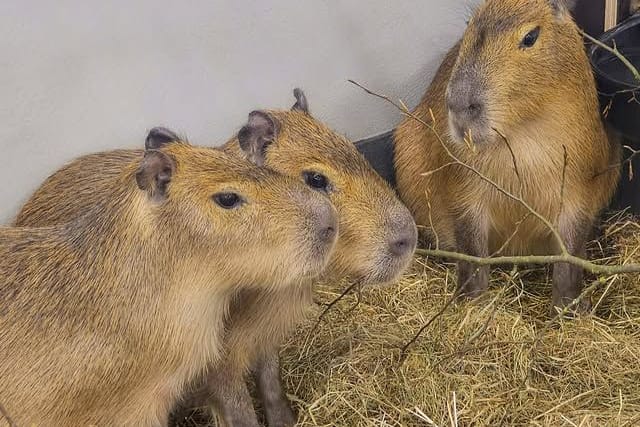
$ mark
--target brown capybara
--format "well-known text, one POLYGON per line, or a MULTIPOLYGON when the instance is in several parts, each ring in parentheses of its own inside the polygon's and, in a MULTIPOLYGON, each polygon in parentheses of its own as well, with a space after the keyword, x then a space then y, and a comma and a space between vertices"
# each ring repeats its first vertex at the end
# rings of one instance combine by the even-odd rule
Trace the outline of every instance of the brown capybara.
MULTIPOLYGON (((325 276, 348 276, 364 285, 389 283, 397 279, 411 261, 417 237, 415 224, 409 212, 386 184, 371 168, 352 143, 329 129, 310 115, 304 93, 295 90, 297 101, 291 111, 257 111, 250 114, 248 122, 235 137, 224 146, 225 150, 239 156, 247 154, 250 159, 286 174, 302 181, 330 199, 338 212, 338 241, 325 276)), ((266 292, 238 292, 230 309, 225 340, 226 357, 222 362, 212 365, 205 383, 198 386, 196 394, 186 399, 185 406, 206 404, 199 399, 211 397, 229 425, 254 425, 258 423, 244 378, 248 370, 256 374, 259 392, 269 426, 294 424, 295 419, 281 384, 278 351, 281 343, 303 318, 306 311, 312 304, 311 281, 302 281, 296 285, 266 292)), ((45 222, 58 216, 54 211, 70 209, 79 214, 96 202, 98 195, 82 182, 85 171, 98 171, 105 165, 116 165, 122 162, 117 151, 84 158, 53 175, 27 204, 17 221, 24 224, 45 222)))
MULTIPOLYGON (((306 96, 298 89, 294 91, 297 101, 290 111, 255 111, 249 115, 249 122, 222 148, 235 154, 248 147, 263 147, 258 156, 264 155, 265 165, 277 171, 300 179, 329 198, 338 212, 339 224, 338 240, 325 277, 330 278, 347 276, 363 285, 391 283, 402 274, 412 260, 417 240, 416 226, 408 210, 397 198, 391 188, 377 175, 351 142, 338 135, 309 114, 306 96)), ((295 425, 295 418, 282 385, 278 352, 281 344, 304 317, 306 310, 312 306, 312 282, 268 292, 240 291, 231 307, 225 342, 226 357, 222 362, 211 367, 201 394, 210 396, 228 426, 252 426, 259 425, 243 378, 246 372, 253 371, 267 422, 270 427, 295 425)))
MULTIPOLYGON (((119 173, 107 173, 101 181, 75 182, 75 188, 90 187, 97 193, 75 192, 59 180, 50 190, 65 194, 68 207, 58 204, 59 218, 67 217, 70 221, 42 228, 8 227, 0 229, 0 401, 16 425, 65 426, 149 426, 166 425, 171 408, 185 386, 220 356, 223 322, 230 296, 244 285, 277 289, 318 274, 325 267, 334 244, 337 228, 336 213, 328 200, 297 181, 218 150, 192 147, 183 142, 166 142, 164 130, 152 130, 147 140, 147 150, 118 164, 119 173), (74 216, 67 213, 77 207, 72 200, 88 196, 94 201, 74 216)), ((78 180, 88 175, 101 177, 102 168, 77 173, 78 180)))
MULTIPOLYGON (((619 147, 608 141, 600 118, 595 83, 580 34, 570 15, 570 2, 559 0, 487 0, 478 7, 461 39, 447 55, 414 114, 435 127, 435 132, 412 118, 405 119, 394 133, 398 191, 420 225, 427 229, 426 238, 434 246, 482 257, 488 256, 502 249, 503 254, 546 254, 559 252, 560 245, 548 227, 520 204, 503 194, 469 169, 453 162, 445 149, 507 191, 521 198, 556 227, 568 251, 574 255, 585 256, 585 244, 599 215, 614 193, 619 174, 616 169, 600 174, 620 159, 619 147)), ((560 262, 553 269, 553 307, 563 307, 581 293, 583 269, 560 262)), ((488 268, 466 262, 458 262, 458 286, 461 293, 474 297, 488 287, 488 268)))

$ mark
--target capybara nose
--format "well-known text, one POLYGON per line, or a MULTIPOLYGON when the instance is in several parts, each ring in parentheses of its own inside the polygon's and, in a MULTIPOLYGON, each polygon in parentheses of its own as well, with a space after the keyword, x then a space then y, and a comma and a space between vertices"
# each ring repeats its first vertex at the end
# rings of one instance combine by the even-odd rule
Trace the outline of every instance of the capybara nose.
POLYGON ((448 110, 453 114, 463 120, 474 120, 481 116, 484 108, 482 102, 475 97, 469 94, 452 92, 447 93, 446 102, 448 110))
POLYGON ((408 218, 404 218, 401 220, 394 226, 395 230, 389 242, 389 249, 392 255, 399 258, 412 255, 416 248, 417 242, 417 229, 414 221, 412 217, 408 216, 408 218))
POLYGON ((321 240, 326 242, 328 243, 334 240, 336 235, 337 230, 336 230, 335 226, 331 225, 328 225, 320 229, 319 235, 321 240))
POLYGON ((327 202, 321 204, 314 210, 314 214, 316 217, 316 222, 317 238, 322 242, 328 244, 333 243, 336 238, 338 229, 337 213, 331 204, 327 202))

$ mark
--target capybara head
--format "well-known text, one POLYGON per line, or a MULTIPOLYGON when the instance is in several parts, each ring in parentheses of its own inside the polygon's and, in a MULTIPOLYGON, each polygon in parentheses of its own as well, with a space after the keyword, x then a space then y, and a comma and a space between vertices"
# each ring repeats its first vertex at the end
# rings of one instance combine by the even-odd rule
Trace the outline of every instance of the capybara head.
POLYGON ((259 167, 237 156, 233 156, 216 149, 195 147, 180 141, 169 129, 157 128, 149 132, 143 157, 135 174, 137 187, 148 196, 143 198, 150 206, 145 217, 150 232, 168 230, 166 238, 174 240, 173 244, 191 255, 202 254, 201 262, 214 263, 223 262, 229 267, 225 273, 240 285, 249 285, 254 282, 271 283, 275 286, 284 285, 303 276, 315 276, 325 269, 335 242, 338 229, 337 215, 331 203, 324 197, 296 180, 274 171, 259 167))
POLYGON ((318 193, 330 199, 338 212, 339 230, 338 242, 326 274, 346 275, 364 284, 381 284, 393 281, 405 270, 412 259, 417 239, 416 225, 410 213, 387 184, 371 167, 350 141, 334 132, 310 115, 306 98, 300 89, 295 89, 296 103, 290 111, 254 111, 249 116, 248 122, 240 131, 236 140, 228 142, 226 149, 236 152, 241 146, 249 157, 264 158, 264 164, 270 168, 296 178, 318 193))
POLYGON ((459 52, 446 93, 450 133, 453 140, 460 142, 467 139, 477 144, 493 141, 498 135, 496 131, 530 122, 535 123, 536 119, 549 111, 542 107, 560 99, 584 98, 583 86, 585 73, 590 73, 582 40, 570 14, 574 1, 568 0, 488 0, 481 4, 471 19, 460 43, 459 52))

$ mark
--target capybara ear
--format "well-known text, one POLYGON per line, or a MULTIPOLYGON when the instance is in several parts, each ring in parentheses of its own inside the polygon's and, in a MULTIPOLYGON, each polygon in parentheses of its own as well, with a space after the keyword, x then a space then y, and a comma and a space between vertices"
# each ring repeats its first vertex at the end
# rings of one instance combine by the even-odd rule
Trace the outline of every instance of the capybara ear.
POLYGON ((264 165, 266 154, 266 149, 276 138, 278 131, 278 125, 274 118, 264 111, 254 111, 249 114, 248 123, 238 132, 238 138, 240 146, 249 161, 259 166, 264 165))
POLYGON ((293 92, 295 99, 296 97, 296 102, 291 108, 291 110, 296 111, 300 111, 309 114, 309 109, 308 102, 304 93, 301 89, 295 88, 293 92))
POLYGON ((558 16, 564 15, 574 10, 575 6, 576 6, 577 0, 549 0, 552 7, 558 16))
POLYGON ((168 155, 158 150, 151 149, 145 151, 144 157, 136 173, 136 181, 139 188, 148 192, 150 197, 157 200, 162 200, 166 198, 167 194, 167 188, 175 170, 175 161, 168 155))
POLYGON ((145 140, 145 149, 147 150, 158 149, 167 144, 173 142, 181 141, 181 139, 176 133, 171 130, 167 128, 161 127, 153 127, 149 132, 145 140))

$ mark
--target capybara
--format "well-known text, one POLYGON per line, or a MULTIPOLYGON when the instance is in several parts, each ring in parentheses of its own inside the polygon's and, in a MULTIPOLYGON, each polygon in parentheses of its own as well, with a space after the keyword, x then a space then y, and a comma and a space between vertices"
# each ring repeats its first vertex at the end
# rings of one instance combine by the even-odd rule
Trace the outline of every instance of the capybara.
MULTIPOLYGON (((337 233, 336 213, 327 199, 298 181, 212 148, 197 148, 179 141, 170 141, 164 129, 151 130, 144 150, 132 156, 113 153, 114 163, 102 163, 95 169, 70 168, 78 181, 59 181, 51 177, 44 186, 65 200, 44 212, 59 223, 44 227, 7 227, 0 229, 0 402, 18 426, 166 425, 170 410, 185 386, 220 356, 223 322, 231 296, 244 286, 278 289, 319 274, 327 264, 337 233)), ((21 214, 20 225, 37 216, 38 206, 30 203, 21 214)))
MULTIPOLYGON (((433 129, 408 116, 397 128, 394 138, 398 190, 431 245, 484 258, 495 253, 522 255, 560 253, 561 245, 547 226, 520 203, 505 195, 469 168, 474 169, 508 192, 524 201, 555 226, 569 253, 584 257, 586 244, 599 215, 609 202, 616 188, 620 171, 609 166, 619 162, 620 148, 607 139, 600 116, 594 79, 581 36, 570 14, 571 1, 553 0, 487 0, 478 7, 460 41, 449 51, 414 114, 433 129), (447 150, 468 166, 464 167, 450 157, 447 150)), ((553 268, 553 307, 565 307, 581 293, 584 270, 568 263, 558 263, 553 268)), ((488 287, 488 268, 462 261, 458 265, 458 286, 461 293, 472 297, 488 287)))
MULTIPOLYGON (((332 131, 309 114, 307 100, 301 90, 294 90, 297 100, 291 111, 256 111, 250 114, 248 122, 222 149, 238 156, 247 156, 253 161, 300 180, 331 200, 338 213, 338 237, 335 249, 325 276, 330 277, 348 276, 364 285, 390 283, 397 279, 411 261, 417 240, 416 226, 410 214, 391 189, 371 168, 351 142, 332 131)), ((312 303, 312 281, 304 280, 294 285, 264 292, 237 292, 230 308, 225 341, 226 356, 223 361, 212 365, 203 384, 194 385, 197 390, 192 397, 186 397, 185 405, 204 404, 210 395, 229 425, 257 425, 257 419, 244 378, 249 370, 256 374, 260 394, 269 426, 294 424, 295 419, 281 384, 278 351, 282 342, 301 320, 312 303)), ((18 217, 19 224, 44 223, 59 217, 54 211, 71 209, 77 216, 102 197, 82 182, 85 171, 100 171, 106 164, 110 168, 123 162, 121 151, 86 157, 53 175, 27 204, 18 217)), ((125 157, 133 155, 130 150, 125 152, 125 157)))
MULTIPOLYGON (((347 276, 363 285, 386 284, 398 279, 412 260, 417 240, 417 230, 410 213, 383 179, 377 175, 352 143, 311 116, 305 95, 299 89, 294 91, 296 102, 290 111, 256 111, 250 114, 248 122, 223 149, 236 153, 248 146, 263 147, 265 165, 287 175, 298 178, 330 199, 338 212, 339 223, 338 240, 325 277, 336 278, 347 276)), ((293 426, 295 419, 282 385, 278 352, 282 343, 304 317, 308 308, 312 307, 312 282, 308 282, 274 291, 241 290, 231 307, 225 342, 227 356, 222 363, 212 366, 207 379, 206 394, 212 396, 214 404, 228 426, 254 426, 258 423, 244 379, 245 372, 253 371, 268 426, 293 426)))

